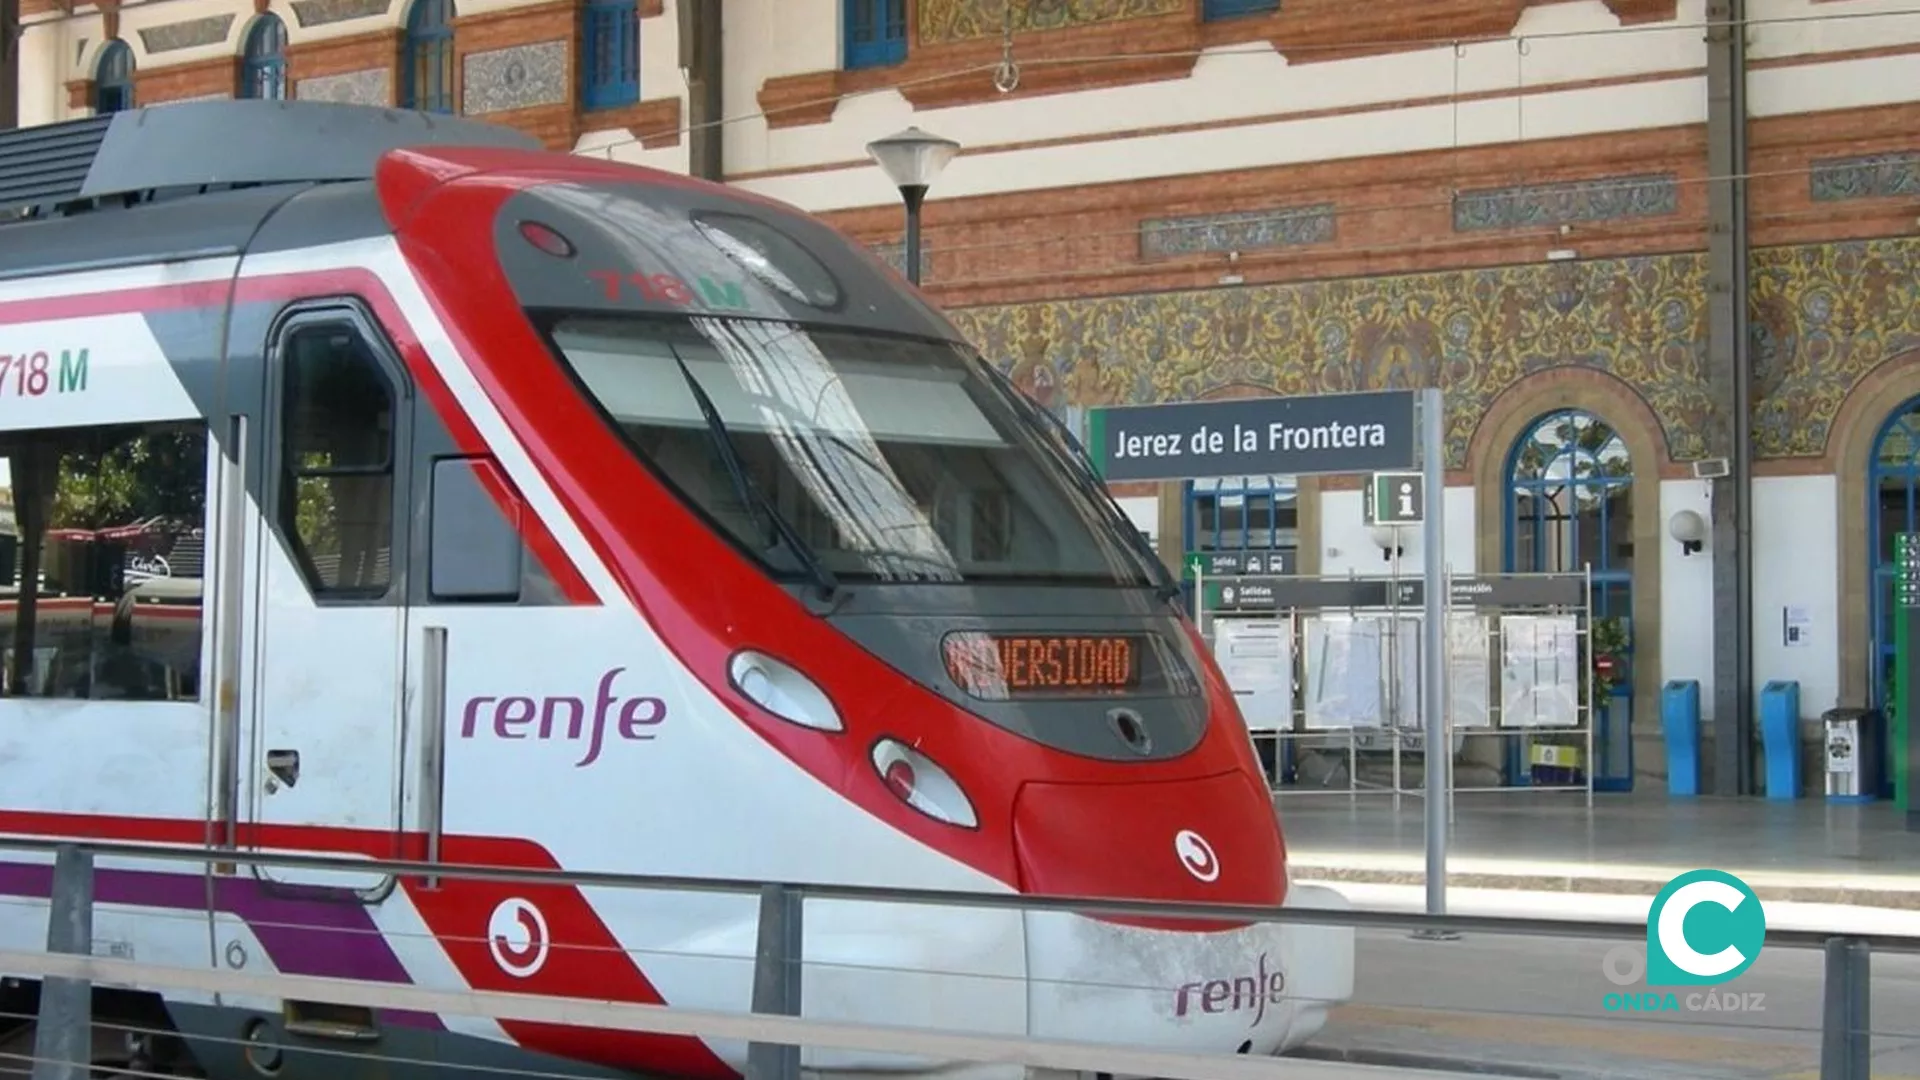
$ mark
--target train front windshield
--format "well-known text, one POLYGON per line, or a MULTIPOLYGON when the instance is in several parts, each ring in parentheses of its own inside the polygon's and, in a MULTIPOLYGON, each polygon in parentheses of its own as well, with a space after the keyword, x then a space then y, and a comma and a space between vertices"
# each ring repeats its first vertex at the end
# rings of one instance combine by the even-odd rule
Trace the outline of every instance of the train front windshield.
POLYGON ((661 318, 547 315, 543 327, 578 383, 649 467, 730 540, 781 579, 903 583, 1048 583, 1142 587, 1158 584, 1140 545, 1063 445, 976 357, 951 344, 771 321, 714 317, 661 318))

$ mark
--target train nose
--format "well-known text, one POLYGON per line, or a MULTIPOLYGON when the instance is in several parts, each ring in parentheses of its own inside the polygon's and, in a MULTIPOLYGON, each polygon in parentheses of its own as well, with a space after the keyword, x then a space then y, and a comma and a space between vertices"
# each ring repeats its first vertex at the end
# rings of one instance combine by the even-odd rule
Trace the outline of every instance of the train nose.
POLYGON ((1284 845, 1266 792, 1250 775, 1230 772, 1199 780, 1114 784, 1027 783, 1021 790, 1015 805, 1014 839, 1025 890, 1039 894, 1130 899, 1278 905, 1285 901, 1286 881, 1284 845))
MULTIPOLYGON (((1325 1021, 1320 990, 1298 985, 1302 974, 1319 978, 1324 943, 1303 933, 1321 928, 1141 918, 1094 918, 1062 913, 1026 914, 1030 1031, 1035 1037, 1111 1041, 1168 1049, 1269 1054, 1299 1043, 1325 1021)), ((1288 899, 1284 847, 1267 792, 1252 776, 1235 771, 1195 781, 1102 785, 1029 783, 1015 801, 1015 842, 1025 890, 1048 895, 1281 906, 1288 899)), ((1350 942, 1336 965, 1351 970, 1350 942)))

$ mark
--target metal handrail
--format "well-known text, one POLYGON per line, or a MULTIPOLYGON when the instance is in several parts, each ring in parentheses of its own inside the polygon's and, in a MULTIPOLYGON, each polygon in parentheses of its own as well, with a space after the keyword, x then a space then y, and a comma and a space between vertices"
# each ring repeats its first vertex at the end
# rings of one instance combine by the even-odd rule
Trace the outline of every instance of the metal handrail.
POLYGON ((328 1003, 374 1009, 391 1009, 747 1042, 754 1045, 817 1046, 919 1057, 940 1056, 982 1063, 1015 1064, 1070 1072, 1159 1077, 1168 1080, 1275 1080, 1277 1062, 1286 1080, 1391 1080, 1430 1075, 1428 1071, 1306 1059, 1175 1052, 1003 1034, 980 1035, 934 1029, 764 1014, 716 1011, 662 1005, 483 990, 446 990, 318 976, 258 975, 215 968, 184 968, 98 956, 0 951, 0 970, 79 984, 157 985, 190 992, 328 1003))
MULTIPOLYGON (((35 1042, 35 1080, 79 1080, 87 1075, 92 1046, 91 991, 96 981, 157 985, 224 993, 254 991, 265 996, 470 1015, 489 1002, 501 1011, 478 1014, 724 1038, 730 1033, 749 1042, 746 1080, 798 1080, 802 1045, 821 1045, 923 1056, 936 1051, 961 1060, 1023 1064, 1079 1072, 1158 1076, 1183 1080, 1255 1080, 1249 1068, 1272 1068, 1256 1059, 1107 1047, 1089 1044, 804 1019, 800 1001, 801 911, 807 897, 1164 917, 1449 931, 1633 939, 1645 933, 1644 925, 1617 922, 1523 919, 1058 897, 551 871, 165 845, 105 844, 0 836, 0 849, 43 851, 54 855, 46 953, 0 951, 0 971, 42 978, 35 1042), (126 859, 383 871, 394 879, 443 877, 760 894, 752 1011, 744 1015, 605 1001, 453 991, 304 976, 246 976, 218 969, 186 969, 93 957, 94 864, 98 855, 126 859)), ((1826 955, 1821 1080, 1868 1080, 1871 1065, 1870 958, 1877 942, 1884 951, 1920 952, 1920 938, 1771 930, 1767 942, 1793 949, 1818 944, 1826 955)), ((1295 1076, 1327 1080, 1418 1076, 1417 1072, 1350 1066, 1295 1069, 1295 1076)))
MULTIPOLYGON (((998 893, 807 882, 774 882, 726 878, 636 874, 623 872, 558 870, 260 851, 240 848, 134 844, 73 839, 51 840, 0 834, 0 850, 32 851, 52 855, 69 846, 101 858, 124 858, 354 872, 375 872, 398 878, 448 879, 761 896, 769 888, 801 898, 1113 916, 1308 925, 1446 933, 1560 937, 1626 941, 1646 939, 1646 922, 1372 911, 1014 893, 998 893)), ((1766 946, 1822 950, 1840 931, 1767 929, 1766 946)), ((1846 933, 1847 939, 1864 942, 1875 952, 1920 954, 1920 935, 1846 933)))

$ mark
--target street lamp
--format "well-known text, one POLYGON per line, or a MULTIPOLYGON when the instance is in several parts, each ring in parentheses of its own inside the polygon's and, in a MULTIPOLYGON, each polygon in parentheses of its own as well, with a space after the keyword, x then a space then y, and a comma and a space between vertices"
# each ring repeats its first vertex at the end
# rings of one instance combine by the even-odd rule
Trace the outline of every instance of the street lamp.
POLYGON ((908 281, 918 286, 920 277, 920 251, 919 228, 920 209, 926 193, 934 180, 960 150, 960 143, 925 132, 916 126, 867 144, 867 151, 900 191, 906 208, 906 234, 904 246, 904 260, 908 281))

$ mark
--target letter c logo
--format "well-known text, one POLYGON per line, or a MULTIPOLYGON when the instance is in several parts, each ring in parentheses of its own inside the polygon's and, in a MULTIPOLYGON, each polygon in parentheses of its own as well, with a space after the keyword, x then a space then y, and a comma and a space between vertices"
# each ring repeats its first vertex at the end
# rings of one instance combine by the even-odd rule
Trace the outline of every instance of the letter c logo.
POLYGON ((1748 894, 1722 881, 1700 880, 1682 886, 1670 896, 1658 915, 1657 932, 1661 949, 1673 964, 1689 974, 1704 977, 1723 977, 1747 959, 1735 945, 1729 945, 1711 955, 1701 954, 1690 945, 1685 932, 1686 917, 1700 904, 1713 903, 1733 913, 1748 900, 1748 894))
POLYGON ((532 902, 519 897, 510 897, 496 906, 489 920, 488 945, 494 959, 503 971, 516 978, 530 978, 543 967, 549 953, 550 937, 544 916, 532 902))
POLYGON ((1668 883, 1654 901, 1648 917, 1648 986, 1711 985, 1736 977, 1755 961, 1765 941, 1765 915, 1761 902, 1750 886, 1733 875, 1714 870, 1702 870, 1680 875, 1668 883), (1695 945, 1696 941, 1720 947, 1705 953, 1695 945))

